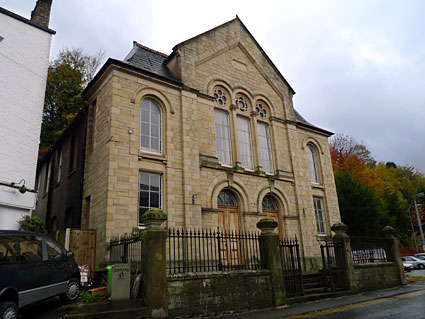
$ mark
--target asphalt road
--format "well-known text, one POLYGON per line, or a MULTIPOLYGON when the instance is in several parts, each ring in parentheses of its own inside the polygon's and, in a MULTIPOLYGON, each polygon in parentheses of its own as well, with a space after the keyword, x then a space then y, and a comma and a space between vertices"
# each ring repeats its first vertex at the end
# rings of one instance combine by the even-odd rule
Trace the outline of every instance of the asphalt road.
MULTIPOLYGON (((336 298, 304 303, 278 309, 274 309, 237 314, 219 316, 223 319, 300 319, 308 318, 319 319, 377 319, 381 318, 414 319, 425 319, 425 280, 400 287, 336 298)), ((412 271, 411 275, 419 276, 418 271, 412 271)))

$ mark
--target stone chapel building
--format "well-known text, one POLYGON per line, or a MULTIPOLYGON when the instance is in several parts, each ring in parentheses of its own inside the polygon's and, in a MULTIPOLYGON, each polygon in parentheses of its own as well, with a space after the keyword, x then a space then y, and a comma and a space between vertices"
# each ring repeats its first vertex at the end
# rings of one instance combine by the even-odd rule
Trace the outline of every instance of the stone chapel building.
POLYGON ((339 211, 328 143, 328 138, 332 133, 308 123, 294 108, 292 98, 295 92, 237 16, 235 19, 177 45, 168 56, 135 42, 131 51, 123 61, 109 59, 86 89, 85 95, 89 102, 81 228, 97 228, 97 265, 101 266, 105 260, 107 243, 112 236, 117 236, 140 226, 140 217, 147 209, 155 207, 163 210, 168 216, 168 227, 215 228, 230 230, 256 230, 256 224, 261 217, 270 216, 278 221, 280 237, 297 235, 308 269, 320 254, 318 239, 321 235, 331 235, 330 226, 340 221, 339 211))

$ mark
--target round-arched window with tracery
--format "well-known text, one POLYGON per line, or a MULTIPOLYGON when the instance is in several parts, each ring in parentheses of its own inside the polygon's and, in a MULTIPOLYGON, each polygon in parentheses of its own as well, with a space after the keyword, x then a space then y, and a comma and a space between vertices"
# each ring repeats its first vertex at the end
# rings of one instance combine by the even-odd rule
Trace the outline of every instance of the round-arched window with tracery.
POLYGON ((277 211, 277 206, 275 201, 271 195, 266 195, 263 199, 262 204, 262 208, 263 210, 272 211, 277 211))
POLYGON ((217 203, 220 206, 231 206, 235 207, 237 206, 237 202, 234 196, 229 192, 224 190, 220 192, 218 196, 217 203))
POLYGON ((218 105, 222 106, 226 106, 227 104, 228 99, 225 90, 220 87, 216 87, 214 90, 214 97, 218 105))

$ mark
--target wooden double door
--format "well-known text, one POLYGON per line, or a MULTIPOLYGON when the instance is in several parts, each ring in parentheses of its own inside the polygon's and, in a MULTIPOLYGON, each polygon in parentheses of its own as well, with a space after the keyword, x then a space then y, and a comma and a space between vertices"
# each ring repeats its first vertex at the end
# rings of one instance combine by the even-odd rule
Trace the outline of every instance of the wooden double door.
POLYGON ((240 221, 238 207, 226 206, 217 206, 221 210, 218 214, 219 229, 223 238, 220 241, 220 249, 221 261, 224 266, 229 265, 236 265, 240 264, 240 242, 237 237, 238 237, 240 230, 240 221))

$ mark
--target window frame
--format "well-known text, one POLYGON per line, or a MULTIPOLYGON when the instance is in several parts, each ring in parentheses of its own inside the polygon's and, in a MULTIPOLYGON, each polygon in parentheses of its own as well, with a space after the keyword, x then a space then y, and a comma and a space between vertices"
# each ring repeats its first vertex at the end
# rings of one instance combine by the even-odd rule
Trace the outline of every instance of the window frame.
POLYGON ((327 234, 326 225, 326 221, 324 211, 324 202, 322 197, 314 196, 313 197, 313 206, 315 215, 316 223, 316 229, 318 234, 321 235, 325 235, 327 234), (316 204, 319 203, 320 207, 316 204))
POLYGON ((273 175, 274 173, 274 168, 273 157, 272 153, 271 140, 270 125, 267 123, 261 121, 257 121, 258 146, 259 156, 259 163, 263 169, 264 172, 269 175, 273 175), (261 135, 260 132, 260 126, 264 126, 265 130, 266 136, 261 135), (270 167, 270 170, 266 170, 265 161, 267 161, 270 167), (265 139, 266 146, 262 145, 262 142, 265 139), (264 155, 267 153, 267 157, 266 159, 264 155))
POLYGON ((163 204, 163 174, 161 173, 146 171, 139 171, 139 183, 138 206, 138 218, 137 222, 138 226, 142 226, 144 224, 140 223, 140 218, 143 214, 143 213, 152 208, 156 208, 162 210, 163 204), (151 191, 151 176, 158 176, 159 178, 159 189, 157 192, 155 191, 151 191), (145 175, 144 174, 148 175, 149 179, 148 189, 147 190, 143 189, 142 191, 141 187, 141 183, 142 175, 145 175), (157 193, 159 198, 158 207, 152 206, 151 203, 151 193, 156 193, 157 193), (148 193, 148 206, 141 206, 141 192, 148 193), (144 209, 143 211, 141 210, 144 209))
POLYGON ((309 173, 310 181, 313 184, 320 185, 321 183, 321 179, 319 165, 319 161, 317 153, 317 148, 313 145, 309 143, 306 147, 307 157, 307 161, 309 173), (313 174, 314 176, 311 175, 313 174))
POLYGON ((144 97, 140 102, 139 109, 139 113, 140 117, 139 126, 140 131, 139 138, 139 148, 140 152, 159 155, 163 155, 163 110, 159 102, 155 99, 151 97, 144 97), (142 113, 143 111, 143 104, 145 101, 149 101, 149 122, 143 121, 144 117, 142 113), (152 104, 158 109, 159 119, 159 124, 157 125, 152 123, 152 113, 156 113, 152 111, 152 104), (148 137, 149 147, 142 147, 142 137, 144 136, 148 137), (149 134, 142 134, 142 129, 143 123, 149 126, 149 134), (159 126, 158 131, 158 137, 152 135, 152 126, 159 126), (158 138, 158 149, 152 148, 152 141, 154 138, 158 138))
MULTIPOLYGON (((230 114, 226 111, 221 109, 214 108, 214 123, 215 133, 216 153, 217 157, 221 165, 228 167, 233 167, 233 161, 231 139, 230 114), (227 137, 219 136, 217 133, 222 130, 217 130, 217 126, 225 127, 227 131, 227 137), (228 147, 227 149, 219 148, 218 139, 227 140, 228 147), (217 122, 218 118, 218 114, 226 116, 226 127, 222 122, 217 122), (224 155, 226 151, 228 154, 228 158, 229 162, 225 162, 224 155)), ((223 142, 219 144, 223 147, 223 142)))
POLYGON ((236 118, 236 127, 238 143, 239 151, 239 157, 241 164, 243 168, 249 171, 254 171, 254 165, 253 150, 252 141, 251 122, 250 118, 244 117, 246 116, 237 115, 236 118), (240 128, 239 120, 244 121, 246 125, 247 131, 242 131, 240 128), (244 142, 241 141, 241 134, 247 135, 248 137, 248 143, 244 142), (248 145, 248 154, 242 154, 242 150, 244 145, 248 145), (244 163, 243 159, 241 158, 249 158, 250 163, 244 163), (251 164, 250 166, 248 165, 251 164))

